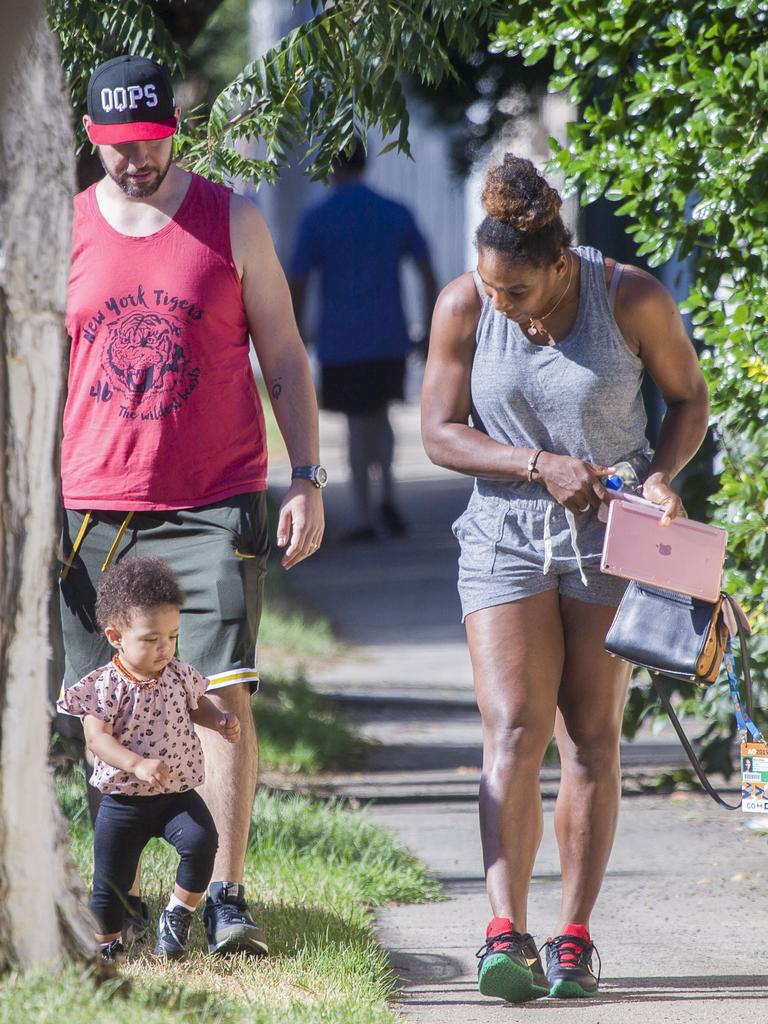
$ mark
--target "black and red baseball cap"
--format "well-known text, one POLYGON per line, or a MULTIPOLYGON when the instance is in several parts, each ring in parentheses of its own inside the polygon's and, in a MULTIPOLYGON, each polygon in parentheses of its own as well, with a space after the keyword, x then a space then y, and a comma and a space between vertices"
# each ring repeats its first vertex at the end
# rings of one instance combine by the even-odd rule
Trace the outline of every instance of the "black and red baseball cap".
POLYGON ((114 145, 139 141, 150 141, 168 137, 176 133, 175 103, 170 76, 162 66, 144 57, 125 55, 113 58, 97 67, 90 78, 87 94, 87 111, 93 122, 87 132, 92 143, 99 145, 114 145))

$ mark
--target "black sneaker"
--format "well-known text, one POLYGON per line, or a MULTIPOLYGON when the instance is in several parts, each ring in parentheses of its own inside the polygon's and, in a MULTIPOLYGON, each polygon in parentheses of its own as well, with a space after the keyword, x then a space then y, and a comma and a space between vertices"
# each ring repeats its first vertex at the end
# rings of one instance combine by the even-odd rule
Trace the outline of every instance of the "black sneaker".
POLYGON ((392 502, 386 501, 382 503, 380 511, 382 520, 385 527, 390 536, 395 537, 404 536, 407 532, 407 525, 401 514, 395 505, 392 502))
POLYGON ((567 933, 548 939, 546 943, 547 977, 550 987, 550 995, 557 998, 588 997, 597 994, 600 977, 601 965, 599 953, 589 938, 585 928, 581 928, 585 935, 567 933), (598 970, 596 975, 592 963, 592 953, 597 956, 598 970))
POLYGON ((481 994, 502 999, 514 1003, 524 1002, 543 997, 549 994, 549 987, 535 942, 530 934, 522 934, 513 930, 506 930, 488 936, 485 944, 476 954, 480 961, 478 968, 478 987, 481 994))
POLYGON ((181 905, 170 910, 166 907, 161 913, 157 927, 157 940, 153 952, 157 956, 169 959, 177 959, 185 955, 190 926, 194 913, 181 905))
POLYGON ((147 904, 138 896, 127 895, 126 900, 127 906, 125 914, 123 929, 123 937, 126 945, 130 946, 145 939, 151 928, 151 918, 147 904))
POLYGON ((121 962, 125 957, 125 952, 124 947, 120 939, 114 939, 107 944, 101 947, 101 953, 103 961, 109 963, 121 962))
POLYGON ((216 954, 235 952, 244 952, 265 957, 269 952, 261 929, 250 917, 247 903, 244 896, 244 886, 230 882, 212 884, 210 894, 206 899, 203 918, 208 944, 209 953, 216 954))

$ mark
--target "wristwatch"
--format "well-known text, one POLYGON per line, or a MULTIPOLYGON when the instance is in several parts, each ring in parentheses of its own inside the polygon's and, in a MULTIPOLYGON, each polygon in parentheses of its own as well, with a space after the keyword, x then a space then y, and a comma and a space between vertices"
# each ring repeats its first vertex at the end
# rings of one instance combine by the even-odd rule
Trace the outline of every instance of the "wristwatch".
POLYGON ((291 479, 308 479, 318 488, 324 488, 328 480, 328 475, 326 469, 321 465, 309 465, 307 466, 299 466, 293 467, 291 479))

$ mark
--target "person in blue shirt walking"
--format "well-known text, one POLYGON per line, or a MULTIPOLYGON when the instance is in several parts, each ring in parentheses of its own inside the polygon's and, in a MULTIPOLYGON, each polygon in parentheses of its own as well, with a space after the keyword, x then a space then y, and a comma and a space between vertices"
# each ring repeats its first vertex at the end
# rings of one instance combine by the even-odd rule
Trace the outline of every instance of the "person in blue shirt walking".
POLYGON ((310 274, 318 272, 320 285, 320 312, 313 342, 321 369, 321 398, 324 409, 347 414, 349 458, 355 500, 356 524, 343 538, 349 541, 376 540, 369 481, 372 467, 380 467, 382 487, 380 521, 389 535, 403 535, 407 527, 394 501, 392 468, 395 439, 388 415, 389 403, 402 399, 406 356, 411 345, 402 304, 399 276, 401 261, 411 257, 421 278, 425 337, 428 331, 437 288, 427 245, 407 207, 382 196, 362 183, 367 157, 360 139, 350 155, 341 154, 334 167, 332 195, 303 215, 288 270, 296 315, 300 321, 310 274))

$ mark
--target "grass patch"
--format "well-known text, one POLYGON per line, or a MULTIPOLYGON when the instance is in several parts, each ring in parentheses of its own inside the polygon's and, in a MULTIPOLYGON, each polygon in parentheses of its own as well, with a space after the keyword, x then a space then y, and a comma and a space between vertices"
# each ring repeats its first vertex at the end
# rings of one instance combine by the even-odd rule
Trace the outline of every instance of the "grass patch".
POLYGON ((286 666, 292 667, 296 672, 315 658, 332 656, 340 652, 342 646, 335 637, 328 619, 299 605, 285 594, 285 584, 277 582, 279 574, 285 574, 279 565, 273 563, 266 577, 264 602, 259 632, 259 654, 260 664, 286 666))
MULTIPOLYGON (((260 655, 267 654, 267 660, 276 655, 283 664, 286 655, 299 664, 307 658, 337 654, 341 648, 328 619, 323 613, 299 605, 292 591, 289 574, 280 565, 281 551, 273 545, 265 585, 264 606, 259 635, 260 655)), ((285 455, 285 446, 276 421, 264 380, 258 374, 256 378, 264 412, 269 456, 285 455)), ((267 493, 271 534, 273 538, 277 527, 279 504, 284 495, 271 490, 267 493)))
MULTIPOLYGON (((259 658, 261 664, 292 668, 297 673, 312 659, 337 655, 343 650, 343 646, 336 637, 330 621, 322 611, 308 607, 297 599, 291 584, 290 572, 283 569, 279 562, 284 552, 272 544, 265 583, 263 607, 259 633, 259 658)), ((278 519, 278 504, 274 499, 273 492, 268 492, 270 529, 273 539, 278 519)))
MULTIPOLYGON (((263 606, 258 639, 258 662, 262 677, 262 686, 253 704, 259 739, 261 765, 270 770, 311 774, 327 769, 353 766, 366 746, 355 733, 337 707, 311 689, 303 677, 306 666, 315 660, 339 655, 344 647, 336 638, 330 622, 323 613, 306 607, 296 599, 289 574, 279 565, 282 552, 273 545, 266 577, 263 606)), ((261 383, 268 432, 279 435, 269 401, 261 383)), ((267 497, 271 529, 273 533, 279 516, 277 505, 271 492, 267 497)))
POLYGON ((397 1018, 383 1006, 365 1006, 356 999, 334 1001, 327 1005, 295 1002, 272 1006, 260 1004, 246 993, 241 999, 227 997, 218 992, 192 989, 177 979, 179 965, 169 965, 167 979, 160 980, 144 974, 139 982, 126 986, 124 982, 93 985, 73 968, 64 969, 55 976, 40 972, 32 972, 24 975, 13 973, 0 980, 0 1024, 138 1024, 284 1024, 392 1024, 397 1018))
MULTIPOLYGON (((44 975, 9 976, 0 986, 0 1024, 24 1020, 40 1024, 92 1024, 136 1024, 192 1024, 393 1024, 395 1017, 387 1006, 393 983, 386 957, 374 939, 370 908, 391 901, 414 901, 437 898, 440 890, 421 864, 362 813, 296 796, 282 797, 260 793, 256 801, 245 876, 254 916, 262 923, 270 944, 270 959, 263 961, 240 957, 214 961, 205 952, 199 911, 192 930, 189 957, 180 963, 160 964, 151 957, 148 946, 134 948, 122 974, 132 981, 127 991, 110 983, 94 989, 69 969, 54 980, 44 975)), ((92 875, 91 832, 81 777, 74 773, 58 780, 59 800, 71 824, 72 852, 87 882, 92 875)), ((156 919, 172 886, 177 860, 174 850, 158 840, 149 844, 143 860, 145 896, 156 919)))
POLYGON ((262 683, 259 693, 252 704, 259 738, 260 760, 264 767, 275 771, 313 774, 330 769, 347 768, 357 766, 368 744, 355 732, 344 715, 334 703, 316 692, 301 678, 294 679, 277 677, 270 674, 262 683))

